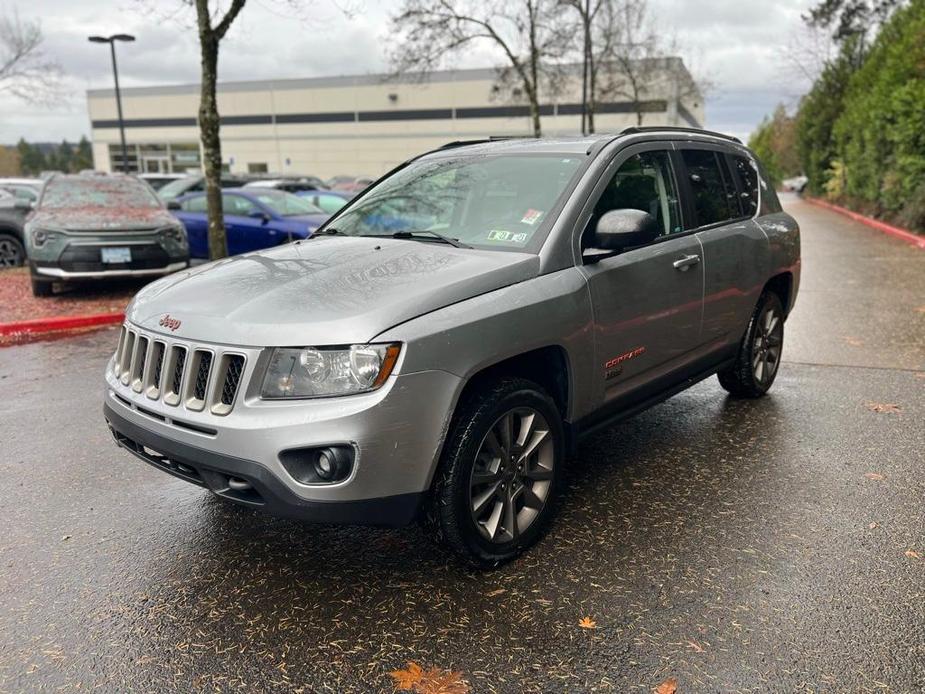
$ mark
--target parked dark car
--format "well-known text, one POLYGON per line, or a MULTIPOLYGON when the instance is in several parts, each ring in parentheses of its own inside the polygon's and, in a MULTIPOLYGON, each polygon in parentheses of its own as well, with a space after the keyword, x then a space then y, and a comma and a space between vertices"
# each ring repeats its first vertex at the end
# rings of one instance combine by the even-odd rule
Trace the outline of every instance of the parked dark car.
POLYGON ((31 209, 30 205, 26 202, 17 200, 12 194, 6 191, 0 191, 0 269, 20 266, 24 264, 26 256, 23 234, 24 219, 31 209))
POLYGON ((33 294, 37 296, 47 296, 53 293, 53 282, 164 275, 188 267, 189 251, 185 231, 149 186, 131 175, 114 175, 55 175, 47 181, 35 210, 26 222, 24 234, 31 269, 33 294))
POLYGON ((245 187, 267 188, 280 190, 292 193, 298 193, 303 191, 316 190, 325 188, 324 182, 319 178, 315 176, 295 176, 293 177, 283 177, 260 179, 248 182, 245 187))
POLYGON ((305 199, 326 213, 332 214, 338 211, 347 204, 354 195, 345 191, 327 190, 320 190, 308 190, 297 193, 298 196, 305 199))
POLYGON ((327 182, 328 189, 346 192, 354 196, 366 188, 376 180, 370 177, 340 176, 335 176, 327 182))
MULTIPOLYGON (((229 255, 233 255, 280 245, 290 241, 309 237, 330 215, 296 195, 272 189, 239 188, 223 190, 222 199, 229 255)), ((185 225, 189 239, 191 258, 209 258, 206 193, 193 193, 170 202, 169 208, 185 225)))
MULTIPOLYGON (((204 178, 202 174, 185 176, 167 184, 157 190, 157 194, 163 200, 168 201, 188 193, 205 191, 204 178)), ((254 178, 252 177, 228 174, 223 174, 220 179, 222 188, 234 188, 243 186, 254 178)))

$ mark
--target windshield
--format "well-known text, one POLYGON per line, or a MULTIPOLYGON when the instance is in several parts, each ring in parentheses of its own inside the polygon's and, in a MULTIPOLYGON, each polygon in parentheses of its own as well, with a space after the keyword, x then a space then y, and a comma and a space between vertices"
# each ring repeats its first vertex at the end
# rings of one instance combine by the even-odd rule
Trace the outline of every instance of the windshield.
POLYGON ((162 204, 150 188, 145 184, 131 177, 87 176, 53 177, 45 186, 41 202, 41 208, 97 207, 102 208, 159 208, 162 204))
POLYGON ((390 235, 404 231, 432 231, 478 248, 538 251, 550 225, 543 224, 552 214, 583 161, 580 155, 557 155, 506 154, 433 159, 414 162, 383 181, 333 221, 331 227, 346 235, 390 235))
POLYGON ((293 194, 282 191, 267 190, 256 193, 250 193, 252 197, 280 216, 291 216, 315 214, 324 214, 323 210, 304 199, 293 194))
POLYGON ((191 192, 195 190, 202 190, 201 185, 197 188, 193 177, 184 177, 168 182, 158 189, 158 196, 165 200, 173 199, 187 192, 191 192))

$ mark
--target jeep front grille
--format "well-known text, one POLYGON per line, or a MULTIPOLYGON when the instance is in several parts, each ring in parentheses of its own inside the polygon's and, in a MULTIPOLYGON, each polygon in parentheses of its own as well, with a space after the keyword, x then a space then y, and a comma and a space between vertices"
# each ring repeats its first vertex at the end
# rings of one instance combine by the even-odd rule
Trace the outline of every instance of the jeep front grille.
POLYGON ((242 382, 246 360, 245 355, 204 346, 182 344, 144 333, 130 326, 123 326, 112 368, 118 381, 136 393, 143 393, 149 399, 193 411, 207 410, 215 415, 226 415, 231 411, 242 382))

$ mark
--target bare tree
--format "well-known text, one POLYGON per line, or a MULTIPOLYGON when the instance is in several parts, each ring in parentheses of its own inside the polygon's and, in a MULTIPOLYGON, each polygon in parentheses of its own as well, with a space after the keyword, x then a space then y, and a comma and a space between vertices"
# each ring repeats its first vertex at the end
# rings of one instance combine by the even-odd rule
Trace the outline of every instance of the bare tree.
POLYGON ((43 37, 39 20, 23 22, 15 10, 11 16, 0 16, 0 93, 6 92, 25 101, 41 103, 51 101, 60 92, 60 79, 62 71, 57 62, 46 57, 42 49, 43 37))
POLYGON ((563 5, 556 0, 404 0, 399 12, 392 17, 391 26, 393 32, 401 37, 389 56, 395 75, 414 73, 425 75, 473 43, 484 42, 499 48, 507 63, 499 72, 502 84, 516 84, 527 100, 534 136, 541 136, 540 107, 540 93, 542 86, 550 90, 558 83, 560 63, 568 48, 570 29, 562 17, 563 5))
POLYGON ((581 130, 583 134, 594 133, 594 114, 596 99, 597 75, 597 67, 595 45, 595 27, 603 5, 613 2, 613 0, 562 0, 563 4, 577 12, 581 31, 582 77, 582 97, 581 130))
POLYGON ((226 12, 210 9, 208 0, 191 0, 195 3, 201 58, 201 93, 199 111, 199 125, 204 157, 205 186, 208 210, 208 237, 210 260, 227 257, 227 238, 222 209, 220 180, 222 163, 220 131, 220 118, 217 105, 216 92, 219 45, 245 4, 245 0, 233 0, 226 12))

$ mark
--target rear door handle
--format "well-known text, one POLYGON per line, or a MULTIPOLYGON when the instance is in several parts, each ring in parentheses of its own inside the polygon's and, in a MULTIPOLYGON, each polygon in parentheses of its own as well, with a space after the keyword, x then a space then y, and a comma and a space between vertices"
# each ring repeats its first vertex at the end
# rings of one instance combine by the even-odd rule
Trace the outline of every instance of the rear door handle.
POLYGON ((686 271, 690 267, 699 263, 701 259, 699 255, 687 255, 673 262, 673 267, 681 271, 686 271))

